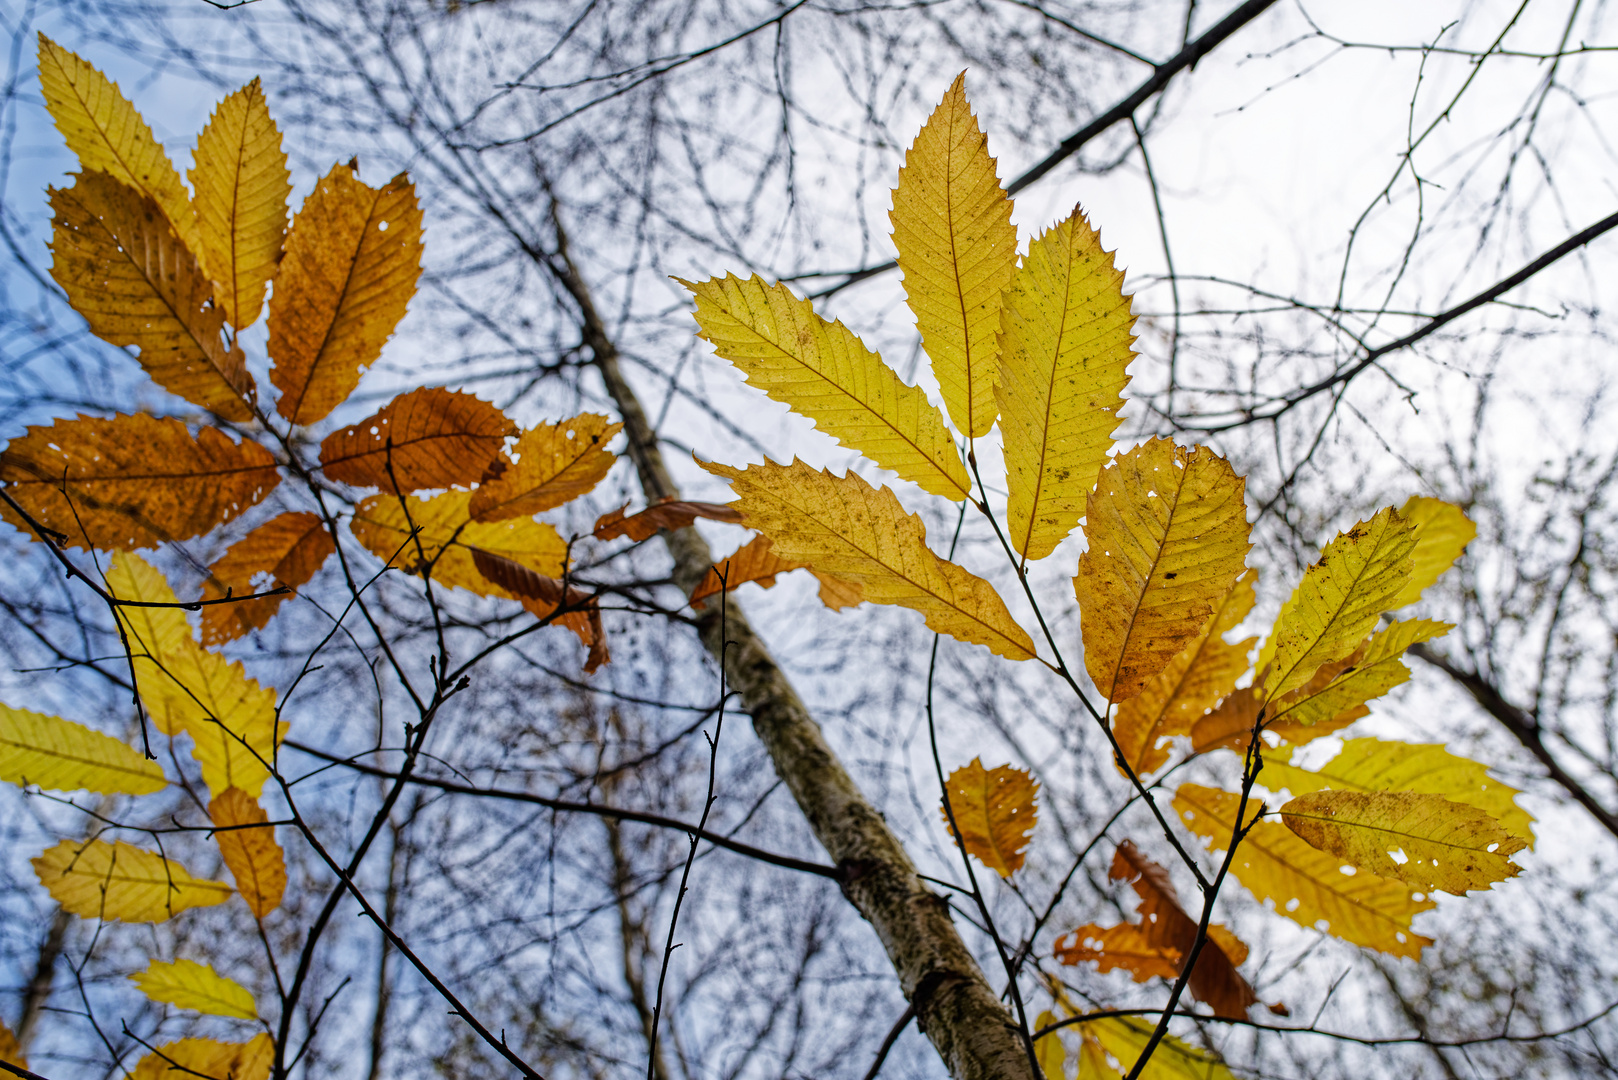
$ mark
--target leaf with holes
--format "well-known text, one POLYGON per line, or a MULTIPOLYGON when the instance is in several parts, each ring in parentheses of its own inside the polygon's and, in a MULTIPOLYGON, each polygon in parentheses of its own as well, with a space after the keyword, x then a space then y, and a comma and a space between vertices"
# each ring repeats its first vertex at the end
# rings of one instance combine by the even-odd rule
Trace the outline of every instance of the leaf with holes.
POLYGON ((372 416, 331 434, 321 443, 320 458, 323 471, 328 478, 356 486, 402 492, 470 485, 482 479, 501 452, 505 438, 518 430, 496 407, 469 394, 436 388, 425 388, 399 395, 372 416))
POLYGON ((1006 765, 986 770, 977 757, 972 762, 953 771, 946 780, 948 807, 941 805, 940 811, 948 828, 951 812, 965 850, 1004 878, 1008 878, 1023 865, 1029 838, 1037 822, 1036 798, 1039 786, 1025 770, 1006 765))
POLYGON ((1241 575, 1249 547, 1244 483, 1224 460, 1202 446, 1188 451, 1165 439, 1153 439, 1121 456, 1103 472, 1089 499, 1086 531, 1089 548, 1080 558, 1074 585, 1079 604, 1086 670, 1106 700, 1117 703, 1134 696, 1209 625, 1218 605, 1241 575))
POLYGON ((926 544, 925 527, 919 516, 906 514, 890 488, 875 489, 852 472, 841 478, 798 461, 786 466, 767 461, 744 469, 704 462, 705 470, 731 480, 745 524, 769 536, 779 556, 860 586, 863 600, 908 607, 923 613, 929 628, 984 647, 1008 659, 1027 660, 1035 657, 1033 642, 1015 621, 990 583, 935 555, 926 544))
POLYGON ((422 217, 413 186, 403 173, 378 190, 359 181, 352 163, 336 165, 317 185, 293 220, 270 303, 268 352, 273 362, 269 377, 280 393, 277 412, 294 423, 308 425, 324 418, 354 391, 364 369, 374 362, 405 313, 421 273, 422 217))
POLYGON ((512 451, 518 456, 516 462, 503 461, 497 464, 498 475, 482 481, 472 497, 470 508, 473 519, 486 522, 533 515, 559 506, 588 493, 606 476, 617 458, 604 447, 624 426, 598 414, 584 414, 557 424, 542 424, 522 433, 512 451))

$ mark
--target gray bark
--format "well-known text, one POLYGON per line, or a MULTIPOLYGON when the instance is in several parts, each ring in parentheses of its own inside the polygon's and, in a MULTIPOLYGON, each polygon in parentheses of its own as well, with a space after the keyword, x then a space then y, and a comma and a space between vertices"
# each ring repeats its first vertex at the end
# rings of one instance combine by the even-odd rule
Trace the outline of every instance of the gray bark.
MULTIPOLYGON (((733 599, 726 598, 722 641, 719 604, 699 613, 699 635, 711 654, 723 663, 730 688, 741 696, 756 732, 816 836, 840 870, 842 892, 872 926, 884 946, 919 1024, 956 1080, 1035 1080, 1026 1043, 953 925, 946 901, 926 887, 900 842, 837 758, 799 695, 733 599)), ((582 333, 625 426, 629 452, 648 500, 680 496, 661 455, 655 433, 636 395, 622 374, 616 349, 594 307, 590 291, 567 254, 565 235, 558 226, 560 254, 547 265, 579 308, 582 333)), ((674 562, 673 581, 689 593, 714 563, 710 547, 693 527, 663 535, 674 562)))

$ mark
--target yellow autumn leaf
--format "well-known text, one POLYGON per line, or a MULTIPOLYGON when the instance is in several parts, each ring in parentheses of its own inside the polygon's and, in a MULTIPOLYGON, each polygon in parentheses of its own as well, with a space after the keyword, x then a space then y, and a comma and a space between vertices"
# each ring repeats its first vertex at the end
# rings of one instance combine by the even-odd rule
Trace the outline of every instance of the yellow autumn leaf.
MULTIPOLYGON (((227 589, 236 597, 252 595, 255 579, 266 575, 273 586, 301 587, 311 578, 337 549, 321 516, 307 512, 286 512, 256 527, 209 567, 209 578, 203 583, 203 600, 224 598, 227 589)), ((202 641, 207 647, 220 645, 266 625, 286 598, 286 594, 239 602, 212 605, 202 608, 202 641)))
MULTIPOLYGON (((203 781, 213 793, 237 786, 256 799, 268 777, 285 724, 277 720, 275 694, 247 676, 242 665, 203 648, 196 640, 183 611, 177 607, 121 606, 118 612, 133 655, 137 687, 155 725, 166 735, 189 734, 194 743, 193 756, 201 766, 203 781)), ((136 555, 119 554, 106 572, 107 589, 119 599, 161 604, 177 604, 177 598, 160 572, 136 555)))
POLYGON ((1036 656, 1032 640, 1013 619, 990 583, 935 555, 926 544, 925 527, 919 516, 905 513, 895 494, 888 487, 874 488, 852 472, 841 478, 796 460, 790 466, 770 462, 741 469, 717 463, 703 463, 702 468, 731 481, 746 524, 769 536, 778 556, 859 586, 863 601, 904 606, 922 612, 930 629, 985 647, 1007 659, 1026 660, 1036 656))
POLYGON ((474 520, 486 522, 529 516, 563 505, 590 492, 607 474, 617 459, 605 446, 624 426, 598 414, 583 414, 556 424, 542 424, 521 433, 513 449, 517 461, 504 463, 496 477, 482 481, 472 497, 469 509, 474 520))
POLYGON ((27 1069, 27 1059, 16 1036, 4 1023, 0 1020, 0 1062, 11 1064, 23 1069, 27 1069))
POLYGON ((1400 509, 1400 515, 1412 524, 1415 536, 1415 546, 1412 552, 1413 570, 1410 581, 1390 605, 1390 610, 1417 602, 1425 589, 1431 585, 1458 560, 1477 532, 1476 527, 1457 505, 1424 496, 1411 496, 1400 509))
POLYGON ((75 722, 0 704, 0 780, 55 790, 86 790, 109 794, 146 794, 163 789, 167 783, 161 766, 119 740, 75 722))
POLYGON ((1262 688, 1266 697, 1273 700, 1307 683, 1319 667, 1350 655, 1376 624, 1381 613, 1390 609, 1411 576, 1411 553, 1415 542, 1411 524, 1391 508, 1387 508, 1338 536, 1323 549, 1320 559, 1310 567, 1283 607, 1257 661, 1257 671, 1269 671, 1262 688))
MULTIPOLYGON (((1053 1032, 1035 1040, 1035 1053, 1041 1072, 1045 1080, 1065 1080, 1065 1068, 1066 1050, 1059 1035, 1053 1032)), ((1037 1015, 1034 1027, 1035 1032, 1041 1030, 1057 1022, 1056 1016, 1048 1010, 1037 1015)))
POLYGON ((939 806, 947 829, 951 811, 965 850, 1004 878, 1008 878, 1023 865, 1029 838, 1037 822, 1036 798, 1039 787, 1027 771, 1007 765, 985 770, 979 758, 952 771, 945 783, 949 807, 939 806))
POLYGON ((1393 623, 1373 636, 1344 659, 1345 669, 1319 687, 1315 680, 1271 703, 1266 709, 1266 720, 1307 726, 1337 717, 1380 696, 1409 680, 1410 670, 1401 658, 1409 646, 1444 635, 1453 625, 1433 620, 1407 620, 1393 623))
MULTIPOLYGON (((1411 886, 1364 871, 1344 872, 1345 861, 1312 847, 1279 822, 1261 821, 1253 824, 1235 853, 1230 873, 1258 899, 1273 901, 1275 911, 1307 928, 1320 930, 1349 942, 1396 956, 1415 958, 1432 941, 1411 929, 1414 916, 1437 906, 1430 898, 1415 900, 1411 886)), ((1240 796, 1195 784, 1180 785, 1172 803, 1185 825, 1217 851, 1227 850, 1235 825, 1240 796)), ((1259 812, 1258 800, 1249 799, 1246 824, 1259 812)))
POLYGON ((382 495, 370 497, 357 505, 350 529, 357 540, 377 557, 414 573, 430 563, 433 583, 467 589, 485 596, 514 599, 514 594, 487 580, 473 564, 472 549, 478 549, 521 564, 544 577, 560 578, 564 572, 567 545, 553 526, 526 518, 477 523, 470 518, 471 492, 451 491, 428 499, 382 495), (420 531, 414 539, 410 535, 412 525, 420 531))
POLYGON ((1122 294, 1123 274, 1114 268, 1112 254, 1102 249, 1099 236, 1077 208, 1071 217, 1034 240, 1006 295, 1001 318, 1000 365, 995 392, 999 408, 1008 483, 1007 528, 1013 549, 1030 561, 1045 557, 1066 537, 1086 511, 1087 500, 1111 448, 1133 352, 1131 299, 1122 294))
POLYGON ((372 364, 404 315, 421 273, 422 216, 409 178, 402 173, 379 190, 360 182, 350 165, 337 164, 317 185, 292 221, 270 303, 268 352, 273 362, 269 377, 281 394, 276 411, 294 423, 308 425, 325 417, 356 388, 363 369, 372 364))
POLYGON ((1379 876, 1397 879, 1428 893, 1436 889, 1463 896, 1468 890, 1482 890, 1521 871, 1508 857, 1527 846, 1527 840, 1507 832, 1495 819, 1477 807, 1451 801, 1439 795, 1400 791, 1332 791, 1315 791, 1297 797, 1281 807, 1282 823, 1312 846, 1379 876))
MULTIPOLYGON (((1186 1043, 1171 1035, 1165 1035, 1155 1048, 1140 1074, 1140 1080, 1234 1080, 1234 1075, 1218 1057, 1186 1043)), ((1082 1025, 1128 1073, 1144 1051, 1156 1026, 1153 1017, 1110 1017, 1088 1022, 1082 1025)))
POLYGON ((999 373, 997 341, 1003 293, 1017 271, 1017 233, 1011 222, 1012 203, 1001 187, 987 143, 966 98, 962 72, 917 136, 899 173, 890 216, 904 288, 949 413, 957 428, 972 439, 987 434, 996 420, 994 385, 999 373))
POLYGON ((193 878, 179 862, 122 842, 64 840, 31 860, 37 876, 52 896, 67 911, 80 917, 133 922, 161 922, 187 909, 224 903, 233 891, 222 882, 193 878))
POLYGON ((115 84, 86 61, 39 33, 38 70, 46 105, 57 127, 86 172, 99 170, 153 200, 191 253, 201 256, 196 217, 182 179, 144 120, 115 84))
MULTIPOLYGON (((124 550, 156 547, 168 541, 190 539, 223 524, 263 499, 280 483, 273 456, 256 443, 245 440, 238 444, 215 428, 204 427, 194 439, 179 420, 136 414, 103 418, 84 416, 31 427, 0 452, 0 478, 10 495, 39 523, 66 536, 69 546, 124 550)), ((0 504, 0 515, 32 537, 32 532, 8 506, 0 504)))
POLYGON ((971 480, 939 412, 920 388, 902 383, 897 373, 841 322, 828 322, 782 284, 769 285, 756 275, 746 280, 730 275, 697 283, 676 279, 694 294, 700 337, 714 345, 717 354, 741 370, 747 382, 811 420, 823 432, 930 493, 958 502, 971 497, 971 480))
POLYGON ((1505 830, 1532 843, 1534 818, 1514 802, 1518 791, 1490 777, 1484 764, 1450 753, 1440 744, 1411 744, 1374 738, 1347 740, 1331 760, 1315 769, 1303 769, 1291 763, 1295 747, 1282 747, 1266 752, 1260 781, 1272 791, 1288 790, 1293 796, 1326 789, 1363 792, 1400 791, 1439 795, 1451 801, 1476 807, 1498 821, 1505 830))
POLYGON ((211 966, 184 959, 179 959, 171 963, 153 960, 145 971, 128 976, 146 997, 153 1001, 168 1003, 186 1009, 214 1015, 250 1020, 257 1018, 256 1005, 250 992, 232 979, 219 975, 211 966))
POLYGON ((1203 446, 1187 450, 1166 439, 1153 439, 1119 457, 1102 474, 1089 498, 1086 531, 1089 548, 1080 558, 1074 583, 1080 614, 1086 669, 1100 692, 1111 703, 1135 696, 1205 629, 1243 569, 1249 546, 1244 483, 1224 460, 1203 446))
POLYGON ((208 807, 211 820, 216 827, 214 837, 240 894, 259 920, 281 904, 287 884, 284 853, 277 842, 264 810, 245 792, 237 788, 227 788, 212 799, 208 807))
MULTIPOLYGON (((1217 707, 1194 722, 1190 730, 1193 756, 1221 749, 1229 749, 1243 755, 1251 743, 1253 729, 1261 710, 1261 702, 1252 687, 1244 687, 1231 692, 1217 707)), ((1275 736, 1282 742, 1298 746, 1332 734, 1369 714, 1369 706, 1361 704, 1337 715, 1306 726, 1287 720, 1264 724, 1263 733, 1275 736)))
POLYGON ((1121 1080, 1122 1075, 1111 1063, 1107 1055, 1106 1049, 1093 1033, 1080 1029, 1081 1040, 1078 1069, 1075 1080, 1121 1080))
POLYGON ((240 346, 222 339, 223 312, 210 303, 214 285, 153 200, 102 171, 90 171, 77 176, 72 187, 49 189, 53 218, 51 273, 75 310, 84 316, 94 334, 113 345, 137 347, 140 366, 163 388, 230 421, 247 422, 254 416, 255 387, 240 346))
POLYGON ((1256 601, 1256 571, 1246 570, 1216 606, 1214 617, 1197 637, 1171 660, 1167 668, 1148 681, 1140 693, 1120 704, 1113 719, 1113 733, 1123 754, 1124 763, 1139 777, 1158 770, 1169 758, 1163 741, 1173 736, 1190 734, 1195 723, 1211 708, 1233 691, 1236 680, 1247 670, 1247 659, 1258 639, 1249 638, 1232 645, 1223 638, 1246 618, 1256 601))
POLYGON ((195 208, 200 243, 197 254, 217 284, 215 296, 227 322, 238 331, 254 323, 262 310, 267 283, 275 276, 286 230, 290 175, 278 128, 271 117, 260 81, 256 78, 220 102, 200 136, 189 176, 195 191, 195 208))
POLYGON ((268 1080, 274 1059, 274 1042, 266 1032, 244 1043, 226 1043, 204 1038, 188 1038, 160 1046, 143 1057, 130 1075, 129 1080, 178 1080, 182 1077, 199 1077, 205 1080, 268 1080))

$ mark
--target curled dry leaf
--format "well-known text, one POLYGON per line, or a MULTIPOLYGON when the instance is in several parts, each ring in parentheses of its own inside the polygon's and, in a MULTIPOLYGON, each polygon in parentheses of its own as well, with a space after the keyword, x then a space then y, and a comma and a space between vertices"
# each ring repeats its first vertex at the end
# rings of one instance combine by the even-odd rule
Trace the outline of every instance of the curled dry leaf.
POLYGON ((598 599, 557 579, 542 575, 519 563, 479 549, 471 549, 471 556, 476 569, 491 582, 517 597, 529 611, 541 618, 551 617, 563 604, 572 609, 555 616, 555 621, 573 632, 588 649, 585 672, 591 674, 610 659, 607 639, 603 627, 598 599))
MULTIPOLYGON (((1118 848, 1108 877, 1129 882, 1140 899, 1141 931, 1146 944, 1175 954, 1177 971, 1196 944, 1199 922, 1184 911, 1166 869, 1143 855, 1132 841, 1125 840, 1118 848)), ((1236 940, 1226 932, 1217 937, 1210 933, 1204 942, 1187 985, 1194 997, 1210 1006, 1216 1015, 1237 1020, 1246 1016, 1248 1007, 1259 1001, 1251 986, 1236 970, 1237 961, 1226 953, 1226 945, 1236 940)), ((1247 949, 1241 948, 1243 959, 1247 949)))
POLYGON ((216 827, 213 836, 236 883, 237 889, 257 918, 261 919, 281 904, 287 884, 284 853, 275 838, 273 826, 267 824, 268 816, 254 799, 238 788, 227 788, 211 801, 208 808, 211 820, 216 827))
MULTIPOLYGON (((286 512, 255 528, 209 568, 209 578, 203 583, 203 600, 223 598, 227 595, 244 596, 254 593, 254 579, 261 574, 269 576, 272 588, 284 586, 295 589, 308 582, 337 548, 319 515, 306 512, 286 512)), ((202 639, 205 646, 217 646, 266 625, 286 598, 285 594, 201 608, 202 639)))
POLYGON ((626 516, 627 504, 602 516, 597 520, 593 532, 598 539, 609 540, 625 537, 637 542, 646 540, 664 530, 672 531, 691 526, 698 518, 736 524, 742 523, 742 515, 735 506, 709 503, 667 499, 654 504, 639 512, 626 516))
POLYGON ((355 389, 364 369, 375 361, 405 312, 421 273, 422 217, 411 182, 402 173, 378 190, 358 180, 353 163, 335 165, 303 203, 285 240, 285 250, 270 303, 268 353, 273 362, 269 378, 281 393, 276 410, 293 423, 308 425, 323 419, 355 389))
POLYGON ((481 480, 501 452, 505 438, 518 430, 496 407, 469 394, 436 388, 425 388, 399 395, 374 415, 331 434, 321 444, 320 461, 327 477, 351 485, 401 492, 469 485, 481 480))
POLYGON ((1030 836, 1037 823, 1037 795, 1039 787, 1027 771, 1006 765, 986 770, 977 757, 970 763, 954 770, 946 780, 948 807, 941 805, 940 811, 947 828, 952 811, 964 850, 1007 879, 1023 865, 1030 836))
MULTIPOLYGON (((215 428, 203 428, 194 439, 179 420, 136 414, 104 419, 85 416, 29 428, 25 437, 13 440, 0 455, 0 479, 9 494, 40 524, 67 537, 69 546, 118 550, 156 547, 166 542, 196 537, 230 520, 264 498, 280 482, 272 454, 254 442, 235 443, 215 428)), ((0 503, 0 515, 33 536, 11 508, 0 503)))

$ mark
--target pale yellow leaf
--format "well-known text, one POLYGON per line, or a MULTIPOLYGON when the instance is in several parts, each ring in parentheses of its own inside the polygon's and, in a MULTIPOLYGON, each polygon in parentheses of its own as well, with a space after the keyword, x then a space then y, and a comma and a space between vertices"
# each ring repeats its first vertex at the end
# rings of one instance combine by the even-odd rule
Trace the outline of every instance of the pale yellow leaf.
POLYGON ((1086 532, 1089 548, 1080 558, 1074 585, 1079 604, 1086 670, 1109 703, 1135 696, 1204 630, 1243 569, 1250 544, 1243 483, 1225 460, 1203 446, 1186 450, 1165 439, 1153 439, 1121 456, 1103 472, 1089 499, 1086 532))
POLYGON ((140 366, 163 388, 230 421, 245 422, 253 419, 256 390, 240 346, 222 339, 223 312, 211 303, 213 284, 153 200, 102 171, 90 171, 76 177, 72 188, 49 190, 53 219, 51 274, 96 335, 113 345, 137 347, 140 366))
POLYGON ((946 779, 948 807, 941 805, 940 812, 948 828, 951 812, 965 850, 1004 878, 1008 878, 1023 865, 1029 838, 1037 822, 1036 798, 1039 787, 1027 771, 1007 765, 985 770, 978 757, 968 764, 956 769, 946 779))
POLYGON ((37 876, 53 897, 67 911, 80 917, 133 922, 164 921, 187 909, 221 904, 233 893, 230 887, 220 882, 193 878, 178 862, 123 842, 64 840, 31 860, 37 876))
POLYGON ((145 971, 128 976, 148 999, 207 1014, 250 1020, 257 1018, 256 1005, 250 992, 232 979, 219 975, 211 966, 186 959, 178 959, 172 963, 153 960, 145 971))
POLYGON ((271 116, 258 78, 225 98, 217 107, 200 136, 189 176, 195 189, 195 206, 200 242, 198 254, 217 284, 215 295, 227 321, 239 331, 255 322, 261 312, 267 283, 275 276, 287 224, 287 202, 292 187, 280 133, 271 116))
POLYGON ((87 62, 39 33, 38 69, 45 102, 59 131, 86 171, 99 170, 153 199, 182 241, 194 253, 201 256, 196 218, 182 179, 143 118, 115 84, 87 62))
POLYGON ((1232 645, 1223 638, 1246 618, 1255 603, 1256 571, 1247 570, 1218 603, 1214 616, 1199 636, 1171 660, 1167 668, 1147 682, 1141 693, 1120 704, 1113 719, 1113 731, 1123 755, 1122 772, 1125 765, 1138 777, 1159 769, 1169 759, 1164 740, 1177 735, 1188 735, 1205 712, 1231 693, 1238 678, 1247 670, 1247 659, 1258 639, 1249 638, 1232 645))
POLYGON ((770 537, 777 555, 860 586, 862 600, 909 607, 923 613, 930 629, 985 647, 1008 659, 1027 660, 1036 656, 1032 640, 1013 619, 991 584, 934 554, 926 545, 925 528, 919 516, 907 514, 889 488, 873 488, 854 473, 841 477, 796 461, 785 466, 770 462, 743 469, 707 462, 702 467, 731 481, 746 524, 770 537))
POLYGON ((1411 496, 1400 509, 1400 515, 1413 524, 1416 544, 1412 552, 1413 570, 1410 581, 1390 605, 1390 610, 1417 602, 1424 590, 1430 586, 1457 561, 1476 534, 1476 527, 1457 505, 1422 496, 1411 496))
MULTIPOLYGON (((1155 1048, 1140 1074, 1139 1080, 1234 1080, 1234 1075, 1218 1057, 1188 1044, 1171 1035, 1165 1035, 1155 1048)), ((1156 1026, 1154 1017, 1110 1017, 1089 1022, 1083 1025, 1120 1064, 1125 1074, 1131 1070, 1145 1049, 1156 1026)))
POLYGON ((747 382, 815 422, 820 430, 929 492, 957 502, 971 497, 971 481, 940 413, 919 388, 908 385, 841 322, 829 322, 815 314, 809 301, 797 298, 783 284, 769 285, 756 275, 746 280, 731 275, 698 283, 680 280, 696 298, 699 335, 743 372, 747 382))
POLYGON ((431 580, 438 585, 464 588, 485 596, 515 599, 515 595, 486 579, 473 564, 472 549, 479 549, 520 564, 547 578, 560 578, 564 571, 567 546, 554 527, 525 517, 493 522, 474 522, 470 516, 471 492, 452 491, 427 499, 380 494, 358 504, 350 527, 356 539, 377 557, 415 574, 430 566, 431 580), (412 526, 420 530, 414 539, 410 536, 412 526))
POLYGON ((1309 682, 1317 668, 1352 654, 1410 579, 1414 538, 1410 523, 1389 507, 1334 539, 1323 549, 1320 559, 1309 568, 1280 613, 1255 665, 1260 672, 1269 671, 1263 685, 1264 695, 1272 701, 1309 682))
POLYGON ((1030 561, 1048 556, 1085 514, 1088 496, 1109 454, 1133 354, 1131 300, 1122 293, 1123 276, 1078 208, 1071 217, 1034 240, 1009 290, 1001 317, 1000 366, 995 392, 1000 414, 1008 485, 1007 528, 1013 549, 1030 561))
MULTIPOLYGON (((243 666, 198 645, 183 611, 175 607, 121 606, 118 613, 132 652, 138 689, 155 725, 166 734, 188 733, 194 742, 193 756, 200 765, 204 782, 215 794, 234 786, 256 798, 264 786, 286 725, 277 720, 275 694, 246 676, 243 666)), ((174 605, 177 599, 160 572, 136 555, 119 554, 106 573, 108 592, 120 599, 174 605)))
POLYGON ((998 337, 1003 292, 1013 279, 1017 262, 1017 233, 1011 222, 1012 203, 1001 187, 987 143, 966 98, 963 72, 955 81, 916 138, 899 173, 890 219, 907 297, 952 421, 970 439, 987 434, 996 420, 994 384, 998 376, 998 337))
POLYGON ((86 790, 109 794, 149 794, 167 786, 162 767, 119 740, 75 722, 0 704, 0 780, 55 790, 86 790))
POLYGON ((1451 801, 1438 795, 1401 791, 1360 792, 1332 790, 1302 794, 1280 808, 1284 824, 1312 846, 1370 872, 1407 883, 1426 893, 1437 889, 1463 896, 1468 890, 1482 890, 1521 871, 1508 857, 1527 846, 1527 840, 1505 831, 1495 819, 1477 807, 1451 801))
MULTIPOLYGON (((1066 1052, 1059 1034, 1054 1032, 1037 1039, 1035 1043, 1035 1052, 1044 1080, 1065 1080, 1065 1066, 1066 1052)), ((1034 1030, 1039 1031, 1057 1022, 1056 1016, 1048 1010, 1039 1014, 1035 1021, 1034 1030)))
POLYGON ((404 315, 421 273, 422 215, 409 179, 403 173, 378 190, 357 179, 351 165, 338 164, 321 180, 293 219, 270 303, 268 352, 274 363, 269 377, 280 392, 277 413, 295 423, 307 425, 324 418, 354 390, 364 369, 372 364, 404 315))
POLYGON ((624 426, 598 414, 583 414, 556 424, 542 424, 521 433, 513 449, 518 461, 500 463, 498 475, 481 483, 472 497, 470 509, 473 520, 485 522, 530 516, 562 505, 591 491, 605 477, 617 458, 605 449, 607 444, 624 426))
MULTIPOLYGON (((1249 799, 1246 824, 1252 824, 1233 857, 1230 874, 1259 899, 1272 901, 1277 912, 1308 928, 1317 929, 1355 944, 1398 956, 1415 958, 1432 940, 1415 933, 1411 927, 1413 916, 1437 906, 1431 898, 1415 899, 1410 885, 1349 866, 1345 872, 1345 861, 1313 848, 1280 823, 1268 821, 1251 822, 1260 809, 1259 800, 1249 799)), ((1236 823, 1239 795, 1186 783, 1177 790, 1173 804, 1186 826, 1220 852, 1228 848, 1236 823)))
POLYGON ((242 790, 228 787, 209 803, 209 814, 216 828, 214 835, 226 864, 235 880, 237 889, 256 917, 260 919, 280 905, 287 885, 284 853, 277 842, 264 810, 242 790))
POLYGON ((1532 843, 1534 818, 1514 802, 1518 791, 1489 776, 1486 765, 1452 754, 1438 744, 1410 744, 1373 738, 1346 740, 1335 757, 1315 770, 1305 770, 1291 763, 1294 747, 1284 747, 1265 753, 1261 782, 1272 791, 1288 790, 1293 796, 1326 789, 1350 791, 1403 791, 1438 795, 1451 801, 1476 807, 1498 821, 1505 830, 1532 843))
POLYGON ((142 1057, 128 1080, 194 1080, 199 1077, 205 1080, 268 1080, 274 1059, 274 1042, 266 1032, 244 1043, 225 1043, 205 1038, 188 1038, 160 1046, 142 1057))

